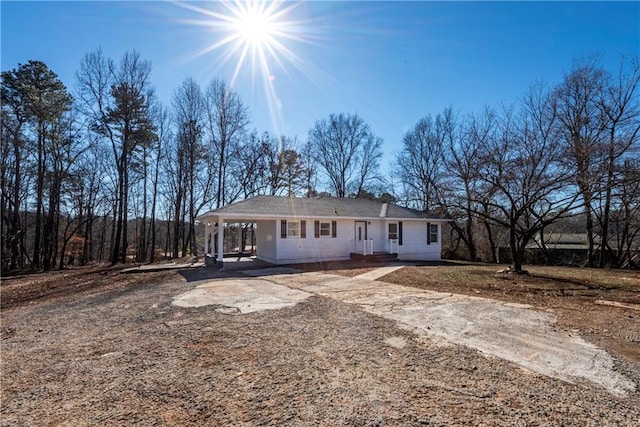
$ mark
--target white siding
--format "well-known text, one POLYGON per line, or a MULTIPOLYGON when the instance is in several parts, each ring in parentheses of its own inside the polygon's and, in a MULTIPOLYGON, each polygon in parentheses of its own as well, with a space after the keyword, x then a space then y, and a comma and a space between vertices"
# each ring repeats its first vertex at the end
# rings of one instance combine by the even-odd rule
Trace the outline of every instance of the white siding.
MULTIPOLYGON (((401 260, 416 260, 433 261, 441 259, 441 223, 438 222, 438 243, 427 244, 427 220, 411 221, 403 221, 403 245, 398 246, 398 258, 401 260)), ((435 224, 436 222, 430 222, 435 224)))
MULTIPOLYGON (((306 238, 294 237, 281 238, 281 219, 258 221, 256 229, 257 258, 271 263, 280 264, 348 260, 350 253, 354 251, 355 231, 355 220, 335 220, 337 225, 337 238, 323 237, 316 238, 314 232, 314 222, 318 220, 323 222, 332 221, 327 219, 306 218, 306 238)), ((439 234, 438 242, 427 245, 427 220, 403 220, 403 245, 398 247, 398 256, 400 260, 423 260, 428 261, 441 259, 441 223, 438 222, 439 234)), ((373 249, 377 252, 387 250, 388 228, 388 223, 397 221, 385 219, 378 220, 367 220, 367 239, 373 239, 373 249)))
POLYGON ((384 220, 370 220, 368 226, 368 238, 373 240, 373 252, 382 252, 386 251, 386 243, 387 237, 386 224, 384 220))
POLYGON ((278 252, 277 263, 281 264, 326 261, 344 260, 349 259, 349 255, 353 248, 354 220, 336 220, 337 230, 335 238, 330 237, 314 237, 314 221, 319 220, 323 222, 332 221, 329 219, 319 219, 309 218, 304 220, 306 221, 306 238, 294 237, 288 237, 283 240, 280 236, 280 221, 277 221, 278 227, 278 231, 277 235, 278 239, 277 246, 278 252))
POLYGON ((277 260, 277 241, 279 238, 279 230, 277 226, 279 224, 274 220, 256 221, 256 257, 261 260, 271 263, 275 263, 277 260))

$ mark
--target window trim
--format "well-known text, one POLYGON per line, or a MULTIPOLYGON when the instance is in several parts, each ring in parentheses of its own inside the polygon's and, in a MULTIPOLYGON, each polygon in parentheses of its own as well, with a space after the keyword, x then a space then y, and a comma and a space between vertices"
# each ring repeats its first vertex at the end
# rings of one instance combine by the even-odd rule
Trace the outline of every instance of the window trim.
POLYGON ((433 243, 438 243, 439 237, 439 232, 438 228, 439 228, 437 223, 432 223, 428 222, 427 225, 427 245, 429 245, 433 243), (431 229, 435 227, 435 232, 431 229), (432 238, 435 236, 435 239, 432 238))
POLYGON ((332 234, 332 225, 331 221, 325 221, 327 222, 320 221, 319 224, 319 238, 331 238, 332 234), (323 230, 323 226, 327 226, 324 228, 323 230))
POLYGON ((337 238, 337 221, 326 221, 314 220, 314 238, 337 238), (321 224, 329 224, 329 235, 322 235, 321 224))
POLYGON ((429 235, 430 233, 430 242, 433 243, 438 243, 439 238, 439 234, 438 225, 437 223, 433 224, 430 224, 429 235))
POLYGON ((388 240, 398 240, 399 232, 399 227, 398 222, 389 222, 387 225, 387 236, 388 240), (393 224, 395 227, 395 231, 394 233, 395 237, 392 237, 392 234, 390 228, 393 224))
POLYGON ((301 238, 301 226, 300 221, 287 221, 286 226, 286 237, 289 238, 301 238), (294 229, 296 229, 296 233, 294 234, 291 233, 291 226, 294 225, 294 229))

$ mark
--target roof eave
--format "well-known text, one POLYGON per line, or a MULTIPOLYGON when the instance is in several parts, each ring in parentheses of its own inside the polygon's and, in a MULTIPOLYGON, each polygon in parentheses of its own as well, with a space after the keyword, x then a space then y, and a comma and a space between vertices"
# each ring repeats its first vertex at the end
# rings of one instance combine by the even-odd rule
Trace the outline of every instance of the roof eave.
POLYGON ((352 220, 384 220, 407 221, 437 221, 444 222, 449 221, 449 219, 425 217, 421 218, 401 217, 393 217, 355 216, 323 215, 302 215, 280 214, 263 214, 251 213, 251 214, 236 212, 222 212, 211 211, 198 216, 196 220, 201 221, 207 218, 213 217, 220 218, 229 218, 245 220, 265 219, 266 220, 271 219, 275 220, 282 219, 326 219, 337 220, 341 219, 352 220))

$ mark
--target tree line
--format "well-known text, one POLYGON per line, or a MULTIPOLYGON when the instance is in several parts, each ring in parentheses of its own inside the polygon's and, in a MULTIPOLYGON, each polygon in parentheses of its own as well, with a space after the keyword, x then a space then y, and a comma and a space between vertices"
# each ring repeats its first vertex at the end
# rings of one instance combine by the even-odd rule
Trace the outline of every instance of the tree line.
POLYGON ((165 106, 156 98, 151 80, 151 63, 135 51, 127 52, 118 60, 106 57, 100 49, 85 55, 76 72, 74 90, 70 91, 44 62, 34 60, 2 73, 1 183, 2 191, 2 271, 43 270, 96 261, 114 264, 129 261, 152 262, 160 255, 174 257, 198 254, 196 217, 206 209, 215 208, 258 194, 308 196, 335 194, 342 197, 356 194, 377 177, 382 140, 373 135, 368 125, 356 114, 338 114, 317 122, 308 142, 300 143, 297 138, 271 134, 251 128, 249 111, 238 94, 222 79, 213 79, 205 88, 189 77, 174 91, 169 104, 165 106), (318 191, 325 176, 330 184, 325 191, 318 191))
POLYGON ((157 257, 199 255, 197 216, 205 211, 256 195, 366 197, 392 201, 426 211, 439 211, 452 218, 452 255, 481 260, 484 245, 493 258, 500 243, 508 241, 516 268, 520 269, 525 245, 567 217, 583 216, 588 237, 590 266, 621 265, 629 261, 640 237, 640 176, 638 82, 638 62, 624 62, 615 75, 593 61, 576 64, 560 84, 550 88, 536 83, 520 102, 465 115, 448 108, 436 116, 425 116, 404 137, 391 176, 385 179, 379 172, 383 141, 359 115, 340 113, 315 121, 304 142, 293 136, 275 135, 252 128, 249 108, 225 81, 215 78, 204 88, 191 78, 184 79, 165 106, 156 98, 151 80, 152 64, 133 50, 114 61, 99 50, 86 54, 76 72, 73 92, 44 63, 34 60, 1 74, 2 113, 0 175, 2 194, 2 271, 43 270, 98 261, 111 263, 156 261, 157 257))
POLYGON ((454 250, 460 249, 469 260, 497 261, 499 245, 506 241, 515 270, 521 271, 527 245, 536 239, 546 254, 544 232, 559 231, 568 218, 579 218, 579 230, 586 232, 588 247, 587 262, 589 267, 630 266, 638 256, 640 247, 640 109, 638 87, 640 80, 640 67, 637 59, 622 61, 618 70, 608 72, 594 59, 585 59, 575 64, 560 83, 551 86, 538 81, 514 104, 489 107, 478 113, 462 115, 448 108, 435 116, 425 116, 404 136, 402 150, 398 156, 399 196, 405 203, 424 210, 439 209, 454 219, 452 223, 454 250), (485 256, 479 256, 480 242, 485 246, 485 256))

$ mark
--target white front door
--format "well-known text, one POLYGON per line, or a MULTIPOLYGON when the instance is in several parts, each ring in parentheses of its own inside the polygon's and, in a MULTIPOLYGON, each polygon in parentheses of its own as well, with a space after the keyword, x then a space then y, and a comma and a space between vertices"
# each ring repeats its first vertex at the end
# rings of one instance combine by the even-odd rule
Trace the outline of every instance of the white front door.
POLYGON ((354 251, 360 253, 364 252, 364 241, 367 240, 367 221, 355 221, 355 237, 354 235, 355 246, 354 251))

